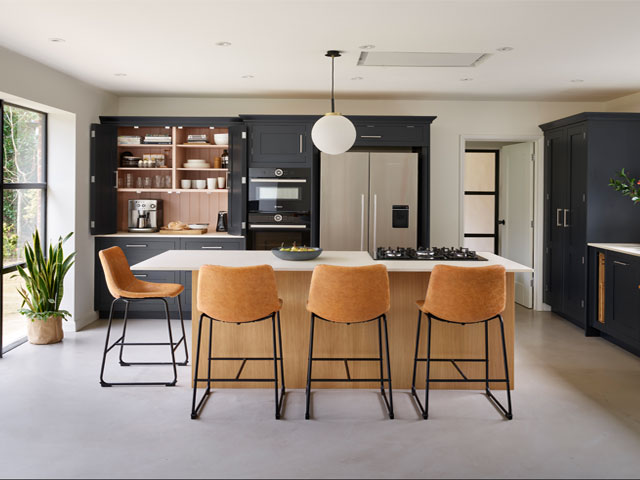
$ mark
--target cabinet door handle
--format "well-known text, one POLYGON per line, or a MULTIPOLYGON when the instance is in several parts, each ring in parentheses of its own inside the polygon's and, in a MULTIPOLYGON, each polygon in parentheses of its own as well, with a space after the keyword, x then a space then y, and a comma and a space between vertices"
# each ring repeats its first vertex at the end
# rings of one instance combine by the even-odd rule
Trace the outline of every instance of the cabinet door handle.
POLYGON ((361 138, 365 138, 378 139, 382 138, 382 135, 361 135, 361 138))
POLYGON ((563 226, 561 222, 560 217, 562 209, 558 208, 556 214, 556 225, 557 227, 561 227, 563 226))
POLYGON ((614 259, 613 263, 618 265, 625 266, 629 266, 629 264, 627 263, 622 262, 618 261, 615 261, 614 259))
POLYGON ((567 227, 571 226, 567 223, 567 215, 569 211, 568 209, 564 209, 563 212, 564 212, 563 217, 563 227, 567 227))
POLYGON ((299 136, 299 153, 303 153, 303 136, 301 133, 299 136))
POLYGON ((224 247, 220 246, 201 246, 201 249, 221 249, 224 247))
POLYGON ((127 244, 126 247, 129 248, 145 248, 149 245, 143 244, 127 244))
POLYGON ((149 276, 146 274, 134 274, 135 277, 140 278, 145 278, 149 276))

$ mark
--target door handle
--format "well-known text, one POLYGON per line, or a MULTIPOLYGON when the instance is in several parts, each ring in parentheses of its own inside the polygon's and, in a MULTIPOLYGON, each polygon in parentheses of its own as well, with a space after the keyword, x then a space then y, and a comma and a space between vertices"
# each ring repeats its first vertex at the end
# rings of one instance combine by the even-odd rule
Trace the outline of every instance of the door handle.
POLYGON ((364 226, 365 216, 364 212, 365 204, 365 195, 361 193, 361 234, 360 251, 364 251, 364 226))
POLYGON ((374 194, 374 203, 373 224, 373 251, 375 251, 377 247, 377 194, 374 194))
POLYGON ((146 274, 134 274, 134 277, 141 278, 145 278, 149 276, 146 274))
POLYGON ((201 246, 201 249, 221 249, 224 247, 220 246, 201 246))
POLYGON ((128 248, 145 248, 149 245, 143 244, 126 244, 128 245, 124 245, 128 248))
POLYGON ((503 220, 499 220, 497 221, 498 225, 506 225, 506 222, 503 218, 503 220))
POLYGON ((299 136, 299 153, 303 153, 303 136, 301 133, 299 136))
POLYGON ((380 135, 361 135, 361 139, 362 138, 379 139, 383 137, 380 135))
POLYGON ((561 227, 563 226, 561 222, 560 217, 562 209, 558 208, 556 214, 556 225, 557 227, 561 227))
POLYGON ((629 264, 627 263, 622 262, 618 261, 615 261, 614 259, 613 263, 618 265, 625 266, 629 266, 629 264))
POLYGON ((563 209, 564 214, 563 215, 563 227, 567 227, 571 226, 567 223, 567 215, 569 211, 569 209, 563 209))

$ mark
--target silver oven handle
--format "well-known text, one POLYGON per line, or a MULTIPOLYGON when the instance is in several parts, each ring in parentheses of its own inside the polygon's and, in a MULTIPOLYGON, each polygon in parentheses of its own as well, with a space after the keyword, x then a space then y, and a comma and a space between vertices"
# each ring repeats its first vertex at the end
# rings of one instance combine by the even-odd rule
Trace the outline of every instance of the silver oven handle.
POLYGON ((305 225, 281 225, 259 224, 250 224, 249 227, 251 229, 303 229, 309 228, 305 225))
POLYGON ((128 248, 145 248, 149 245, 145 244, 126 244, 125 246, 128 248))
POLYGON ((224 247, 220 246, 201 246, 201 249, 221 249, 224 247))
POLYGON ((372 246, 373 251, 375 251, 377 247, 377 194, 374 194, 374 202, 373 223, 373 248, 372 246))
POLYGON ((365 195, 361 193, 361 234, 360 251, 364 251, 364 235, 365 211, 364 213, 365 207, 365 195))
POLYGON ((251 178, 250 181, 252 183, 306 183, 308 179, 283 179, 263 178, 251 178))

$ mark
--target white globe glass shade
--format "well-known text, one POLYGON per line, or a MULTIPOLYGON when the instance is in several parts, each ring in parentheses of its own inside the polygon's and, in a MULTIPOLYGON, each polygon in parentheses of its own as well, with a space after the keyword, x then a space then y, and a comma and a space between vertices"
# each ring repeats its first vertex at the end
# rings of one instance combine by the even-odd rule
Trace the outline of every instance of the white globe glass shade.
POLYGON ((352 147, 356 138, 356 129, 352 122, 347 118, 338 114, 326 114, 314 124, 311 134, 312 140, 315 146, 322 152, 333 155, 342 154, 352 147))

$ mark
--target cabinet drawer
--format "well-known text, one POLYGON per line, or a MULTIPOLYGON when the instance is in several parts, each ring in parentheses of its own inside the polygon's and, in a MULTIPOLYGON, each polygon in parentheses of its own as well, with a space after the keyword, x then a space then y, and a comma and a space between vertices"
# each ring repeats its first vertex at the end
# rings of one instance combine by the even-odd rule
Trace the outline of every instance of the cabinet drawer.
POLYGON ((356 125, 356 140, 355 145, 382 145, 411 146, 422 145, 426 143, 427 137, 427 127, 419 125, 356 125))
POLYGON ((119 238, 102 238, 96 239, 96 249, 100 250, 116 246, 120 247, 123 251, 130 265, 137 263, 169 250, 178 249, 179 239, 157 239, 146 237, 121 237, 119 238))
POLYGON ((244 248, 243 239, 184 239, 181 239, 181 249, 186 250, 210 250, 214 251, 219 250, 243 250, 244 248))

